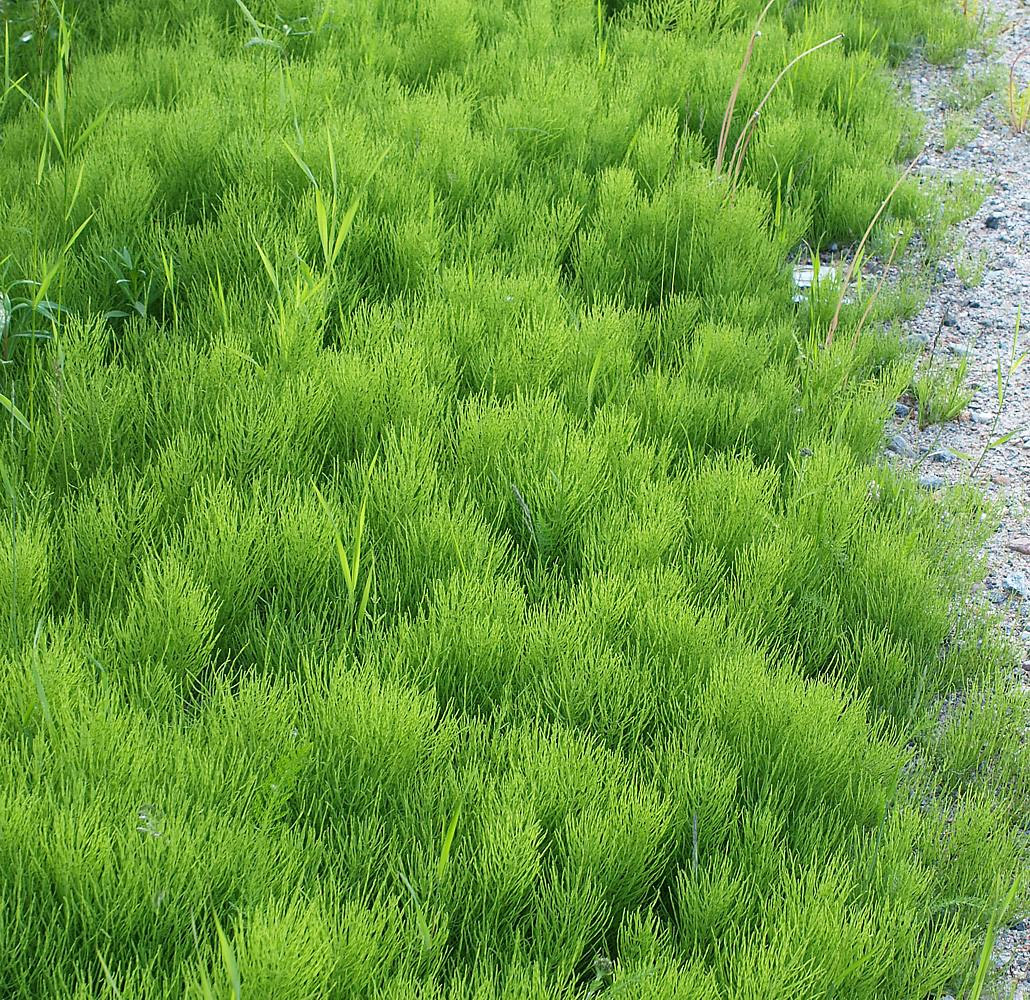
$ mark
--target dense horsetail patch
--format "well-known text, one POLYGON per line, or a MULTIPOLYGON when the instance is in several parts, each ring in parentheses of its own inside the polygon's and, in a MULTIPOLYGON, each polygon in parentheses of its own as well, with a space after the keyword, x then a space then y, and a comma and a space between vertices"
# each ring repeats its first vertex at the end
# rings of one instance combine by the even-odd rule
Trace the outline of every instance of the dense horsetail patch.
MULTIPOLYGON (((950 59, 971 39, 969 23, 944 0, 780 0, 766 15, 724 134, 725 111, 763 3, 753 0, 253 0, 0 2, 6 37, 0 127, 0 313, 5 525, 0 571, 5 616, 0 661, 0 995, 23 998, 837 997, 914 999, 960 990, 989 924, 1026 891, 1026 705, 1003 687, 1009 654, 988 620, 966 605, 991 512, 972 491, 931 496, 878 462, 885 419, 912 369, 891 326, 914 294, 854 288, 829 341, 840 285, 795 300, 790 268, 807 246, 857 243, 920 144, 919 125, 894 96, 888 67, 914 46, 950 59)), ((910 178, 897 188, 870 247, 890 251, 940 229, 974 192, 910 178)))

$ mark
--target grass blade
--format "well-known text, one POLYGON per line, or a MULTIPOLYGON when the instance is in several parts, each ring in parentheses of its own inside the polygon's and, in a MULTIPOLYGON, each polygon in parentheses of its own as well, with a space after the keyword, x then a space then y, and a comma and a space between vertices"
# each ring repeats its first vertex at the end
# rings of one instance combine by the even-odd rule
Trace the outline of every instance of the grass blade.
POLYGON ((449 864, 451 852, 455 838, 462 807, 461 801, 459 800, 444 831, 441 844, 441 848, 437 868, 437 882, 442 882, 446 875, 449 864))
POLYGON ((27 431, 31 433, 32 429, 26 417, 11 399, 0 392, 0 405, 7 409, 11 416, 15 420, 27 431))
POLYGON ((240 972, 234 949, 223 929, 216 913, 214 917, 220 952, 230 983, 234 1000, 242 1000, 242 985, 240 972))

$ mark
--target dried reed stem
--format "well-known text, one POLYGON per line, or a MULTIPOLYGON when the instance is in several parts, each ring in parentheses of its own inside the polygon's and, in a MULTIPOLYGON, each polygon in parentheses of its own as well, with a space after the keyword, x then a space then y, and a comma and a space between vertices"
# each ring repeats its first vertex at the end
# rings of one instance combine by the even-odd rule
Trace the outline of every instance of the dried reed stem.
POLYGON ((867 321, 872 309, 880 294, 901 243, 900 235, 895 241, 880 278, 857 326, 851 343, 852 351, 857 345, 859 337, 867 321))
POLYGON ((715 165, 715 173, 721 173, 728 138, 737 98, 745 75, 752 56, 755 43, 760 34, 760 26, 770 8, 776 0, 769 0, 756 21, 746 49, 745 54, 729 98, 722 123, 715 165))
POLYGON ((794 65, 818 50, 843 39, 844 35, 841 33, 813 46, 797 55, 783 67, 753 112, 749 123, 742 131, 734 147, 730 160, 729 168, 731 175, 735 174, 739 168, 739 164, 761 111, 782 79, 794 65))

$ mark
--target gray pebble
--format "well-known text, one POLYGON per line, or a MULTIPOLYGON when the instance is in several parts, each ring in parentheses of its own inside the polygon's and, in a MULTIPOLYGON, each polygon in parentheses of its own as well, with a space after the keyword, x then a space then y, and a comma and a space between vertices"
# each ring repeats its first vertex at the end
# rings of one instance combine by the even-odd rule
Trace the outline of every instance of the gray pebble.
POLYGON ((914 333, 907 335, 902 342, 909 348, 920 349, 927 347, 930 343, 930 338, 927 334, 921 333, 914 333))
POLYGON ((1024 598, 1030 597, 1030 582, 1025 573, 1019 571, 1011 574, 1006 577, 1004 581, 1004 585, 1007 590, 1024 598))
POLYGON ((965 357, 969 355, 969 346, 966 344, 947 344, 950 353, 958 357, 965 357))
POLYGON ((953 328, 958 326, 958 322, 954 315, 950 311, 946 311, 943 315, 941 322, 943 326, 953 328))
POLYGON ((895 405, 895 416, 899 418, 905 418, 909 416, 911 408, 907 405, 898 401, 895 405))
POLYGON ((956 461, 957 457, 953 452, 946 448, 942 448, 934 451, 929 456, 929 460, 933 462, 949 464, 956 461))
POLYGON ((930 490, 937 490, 943 488, 946 484, 945 478, 935 475, 927 474, 919 477, 919 485, 924 488, 930 490))
POLYGON ((991 215, 986 218, 984 224, 987 229, 996 230, 1000 228, 1002 221, 1000 217, 995 215, 991 215))
POLYGON ((895 435, 890 439, 886 450, 902 457, 910 457, 914 454, 912 449, 908 442, 901 435, 895 435))

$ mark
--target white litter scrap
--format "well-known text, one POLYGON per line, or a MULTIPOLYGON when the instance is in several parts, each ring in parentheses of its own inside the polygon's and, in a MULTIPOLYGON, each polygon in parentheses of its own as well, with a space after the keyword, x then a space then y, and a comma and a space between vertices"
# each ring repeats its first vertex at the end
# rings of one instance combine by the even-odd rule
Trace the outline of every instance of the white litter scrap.
MULTIPOLYGON (((817 267, 811 264, 798 265, 793 268, 792 277, 796 291, 793 297, 793 303, 801 303, 807 300, 806 292, 815 284, 827 283, 832 284, 836 283, 841 276, 840 268, 834 265, 824 264, 817 267)), ((845 296, 845 303, 850 302, 850 298, 845 296)))

